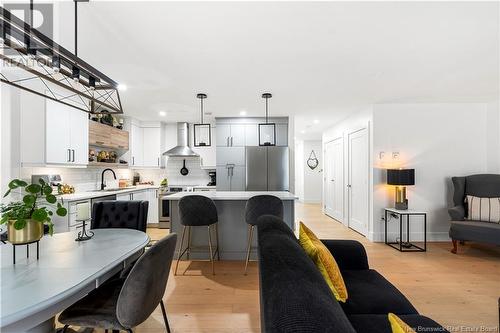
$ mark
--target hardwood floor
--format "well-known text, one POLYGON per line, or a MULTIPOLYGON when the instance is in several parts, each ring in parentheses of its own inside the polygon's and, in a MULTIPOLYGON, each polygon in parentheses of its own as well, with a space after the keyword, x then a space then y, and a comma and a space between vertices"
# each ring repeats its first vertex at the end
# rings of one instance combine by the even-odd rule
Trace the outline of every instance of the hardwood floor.
MULTIPOLYGON (((381 273, 407 296, 419 312, 434 319, 454 332, 472 332, 465 327, 486 327, 485 332, 498 332, 498 299, 500 295, 500 247, 485 246, 476 244, 460 246, 458 256, 450 253, 451 243, 429 243, 427 253, 401 253, 380 243, 373 243, 334 220, 322 214, 319 205, 305 204, 297 204, 296 218, 305 222, 320 238, 341 239, 356 239, 363 243, 367 249, 370 265, 381 273)), ((260 332, 259 301, 257 262, 250 263, 248 276, 243 275, 244 262, 226 261, 216 263, 216 276, 211 275, 210 263, 181 262, 179 272, 189 268, 185 276, 170 276, 165 298, 170 325, 173 332, 193 333, 198 332, 225 333, 242 332, 260 332)), ((135 332, 151 333, 165 332, 161 312, 159 307, 148 320, 137 328, 135 332)), ((160 229, 150 229, 148 232, 153 240, 163 237, 167 231, 160 229)))

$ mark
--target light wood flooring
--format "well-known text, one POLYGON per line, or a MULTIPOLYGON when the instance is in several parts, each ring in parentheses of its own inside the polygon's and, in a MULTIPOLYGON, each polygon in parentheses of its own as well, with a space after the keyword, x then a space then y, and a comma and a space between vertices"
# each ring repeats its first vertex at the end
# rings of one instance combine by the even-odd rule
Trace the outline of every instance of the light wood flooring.
MULTIPOLYGON (((498 300, 500 296, 500 247, 471 244, 459 247, 459 255, 450 254, 451 243, 429 243, 427 253, 401 253, 381 243, 373 243, 334 220, 322 214, 319 205, 307 204, 297 204, 296 218, 305 222, 321 239, 355 239, 363 243, 367 250, 370 266, 376 269, 405 294, 421 314, 428 316, 455 332, 471 332, 467 327, 487 327, 486 332, 498 332, 498 300)), ((232 261, 216 262, 216 276, 211 275, 210 263, 180 262, 179 273, 188 268, 185 276, 170 276, 166 293, 164 297, 171 328, 175 332, 195 333, 193 332, 232 333, 260 332, 259 299, 257 263, 250 263, 248 276, 243 275, 244 263, 232 261)), ((159 307, 150 318, 134 331, 143 333, 165 332, 161 312, 159 307)), ((167 233, 165 229, 148 229, 151 239, 159 239, 167 233)))

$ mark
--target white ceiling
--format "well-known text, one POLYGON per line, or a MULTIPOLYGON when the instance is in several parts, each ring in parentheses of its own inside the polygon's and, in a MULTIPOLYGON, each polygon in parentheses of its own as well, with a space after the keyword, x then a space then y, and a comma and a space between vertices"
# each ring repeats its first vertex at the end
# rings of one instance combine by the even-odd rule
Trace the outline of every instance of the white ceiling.
MULTIPOLYGON (((142 1, 110 2, 91 1, 79 4, 79 56, 112 78, 127 85, 128 89, 121 93, 125 113, 145 120, 196 121, 199 116, 199 103, 195 96, 199 92, 208 93, 204 109, 216 116, 237 116, 242 109, 250 116, 264 115, 264 105, 260 93, 268 91, 274 95, 270 102, 271 115, 294 116, 297 138, 319 138, 321 131, 333 123, 370 104, 385 102, 463 102, 492 100, 499 95, 499 2, 363 2, 146 2, 142 1), (158 116, 159 111, 167 111, 167 117, 158 116)), ((60 43, 73 50, 73 4, 59 3, 60 43)))

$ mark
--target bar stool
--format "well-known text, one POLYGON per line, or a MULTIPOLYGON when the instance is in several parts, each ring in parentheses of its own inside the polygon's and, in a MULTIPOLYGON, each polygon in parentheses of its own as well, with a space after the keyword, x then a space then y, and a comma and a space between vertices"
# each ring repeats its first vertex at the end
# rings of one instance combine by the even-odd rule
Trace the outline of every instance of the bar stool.
POLYGON ((253 230, 257 222, 257 219, 263 215, 272 215, 277 217, 283 219, 283 205, 282 200, 275 196, 269 195, 258 195, 253 197, 252 197, 247 201, 245 209, 245 220, 248 225, 248 239, 246 260, 245 267, 245 276, 247 273, 247 269, 250 256, 253 234, 253 230))
POLYGON ((181 240, 179 247, 179 252, 175 269, 174 275, 177 275, 178 266, 181 257, 187 252, 188 260, 191 249, 191 227, 207 226, 208 230, 208 243, 212 268, 212 274, 215 275, 214 264, 214 258, 217 253, 217 259, 220 260, 219 248, 218 231, 217 226, 218 218, 217 209, 213 201, 209 197, 198 195, 190 195, 182 198, 179 202, 179 208, 180 222, 183 226, 181 240), (217 246, 215 252, 213 252, 211 229, 214 225, 217 246), (187 246, 183 251, 184 239, 187 230, 188 236, 188 242, 187 246))

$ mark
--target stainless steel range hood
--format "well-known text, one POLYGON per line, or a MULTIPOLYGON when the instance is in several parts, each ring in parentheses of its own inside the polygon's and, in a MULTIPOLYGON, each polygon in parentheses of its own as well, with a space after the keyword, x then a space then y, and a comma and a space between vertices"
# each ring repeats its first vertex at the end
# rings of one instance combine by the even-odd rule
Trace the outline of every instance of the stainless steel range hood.
POLYGON ((177 146, 163 153, 163 155, 171 157, 197 157, 200 155, 195 152, 189 147, 189 128, 187 122, 177 122, 177 146))

